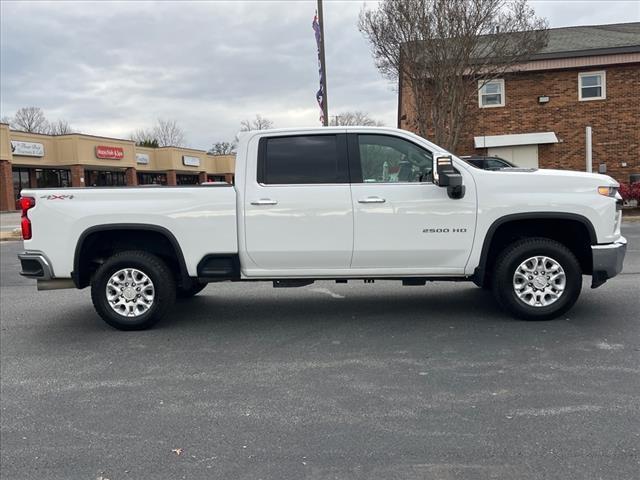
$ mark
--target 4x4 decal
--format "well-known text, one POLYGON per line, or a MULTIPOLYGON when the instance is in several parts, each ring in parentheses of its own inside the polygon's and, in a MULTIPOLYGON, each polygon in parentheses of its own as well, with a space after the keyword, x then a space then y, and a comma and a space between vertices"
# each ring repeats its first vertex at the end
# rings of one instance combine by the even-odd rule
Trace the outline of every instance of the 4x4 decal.
POLYGON ((74 198, 74 195, 61 195, 51 194, 49 195, 44 195, 40 196, 41 199, 54 200, 63 200, 67 199, 70 200, 74 198))

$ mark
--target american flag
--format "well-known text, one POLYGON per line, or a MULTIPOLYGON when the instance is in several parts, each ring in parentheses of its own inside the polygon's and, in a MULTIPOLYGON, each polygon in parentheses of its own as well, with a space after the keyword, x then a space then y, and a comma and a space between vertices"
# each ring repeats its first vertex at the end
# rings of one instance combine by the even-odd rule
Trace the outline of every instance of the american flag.
POLYGON ((319 122, 324 123, 324 108, 325 86, 325 82, 323 77, 321 61, 321 46, 322 38, 320 26, 317 11, 313 18, 312 27, 315 33, 315 37, 317 46, 318 63, 319 77, 319 89, 316 94, 316 99, 321 110, 319 122))

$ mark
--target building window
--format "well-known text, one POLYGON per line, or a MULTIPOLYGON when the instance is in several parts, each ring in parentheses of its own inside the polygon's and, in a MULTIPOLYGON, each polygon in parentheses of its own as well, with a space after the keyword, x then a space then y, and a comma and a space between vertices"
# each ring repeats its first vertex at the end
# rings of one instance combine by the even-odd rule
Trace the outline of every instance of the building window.
POLYGON ((199 177, 196 173, 196 175, 192 174, 177 174, 176 177, 176 181, 177 185, 197 185, 199 182, 199 177))
POLYGON ((21 189, 32 188, 30 181, 30 173, 28 168, 15 168, 15 166, 12 170, 14 193, 17 200, 20 196, 21 189))
POLYGON ((167 178, 166 174, 162 173, 147 173, 137 172, 138 182, 139 185, 167 185, 167 178))
POLYGON ((208 175, 207 180, 209 182, 226 182, 226 180, 225 175, 208 175))
POLYGON ((482 108, 501 107, 505 106, 505 84, 503 79, 497 79, 486 82, 484 81, 478 81, 478 91, 479 107, 482 108))
POLYGON ((125 186, 126 184, 124 172, 118 171, 85 170, 85 185, 94 187, 115 186, 125 186))
POLYGON ((606 78, 605 71, 600 71, 598 72, 587 72, 579 73, 579 101, 597 100, 606 99, 606 78))
POLYGON ((71 186, 71 178, 69 170, 55 169, 36 169, 36 174, 37 188, 65 188, 71 186))

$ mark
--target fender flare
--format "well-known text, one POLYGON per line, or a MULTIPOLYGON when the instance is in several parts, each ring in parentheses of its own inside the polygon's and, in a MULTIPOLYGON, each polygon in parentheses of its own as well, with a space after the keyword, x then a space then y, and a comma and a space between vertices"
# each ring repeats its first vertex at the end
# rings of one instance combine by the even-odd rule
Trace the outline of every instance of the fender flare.
POLYGON ((116 224, 107 224, 92 226, 83 231, 79 237, 75 248, 73 265, 74 269, 71 273, 73 281, 77 288, 82 288, 80 274, 80 255, 85 241, 88 236, 97 232, 117 230, 146 231, 156 232, 164 236, 172 246, 178 262, 180 271, 180 279, 183 284, 189 284, 190 280, 183 253, 178 241, 173 234, 167 228, 155 225, 131 223, 120 223, 116 224))
POLYGON ((568 220, 577 221, 585 226, 589 235, 591 245, 597 244, 597 238, 594 226, 588 218, 578 214, 558 212, 528 212, 524 213, 510 214, 498 218, 491 224, 485 235, 478 265, 475 269, 473 275, 474 281, 477 285, 482 286, 485 278, 487 265, 488 255, 493 239, 495 233, 500 226, 513 221, 541 219, 568 220))

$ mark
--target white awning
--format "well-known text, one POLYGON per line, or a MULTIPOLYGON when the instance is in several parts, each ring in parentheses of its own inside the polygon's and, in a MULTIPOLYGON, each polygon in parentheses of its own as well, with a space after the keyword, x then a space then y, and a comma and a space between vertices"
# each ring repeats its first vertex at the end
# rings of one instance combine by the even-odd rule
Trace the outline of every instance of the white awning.
POLYGON ((475 148, 485 148, 511 146, 526 145, 534 145, 541 144, 558 143, 557 135, 553 132, 540 132, 538 133, 515 134, 505 135, 483 136, 478 136, 474 137, 475 148))

